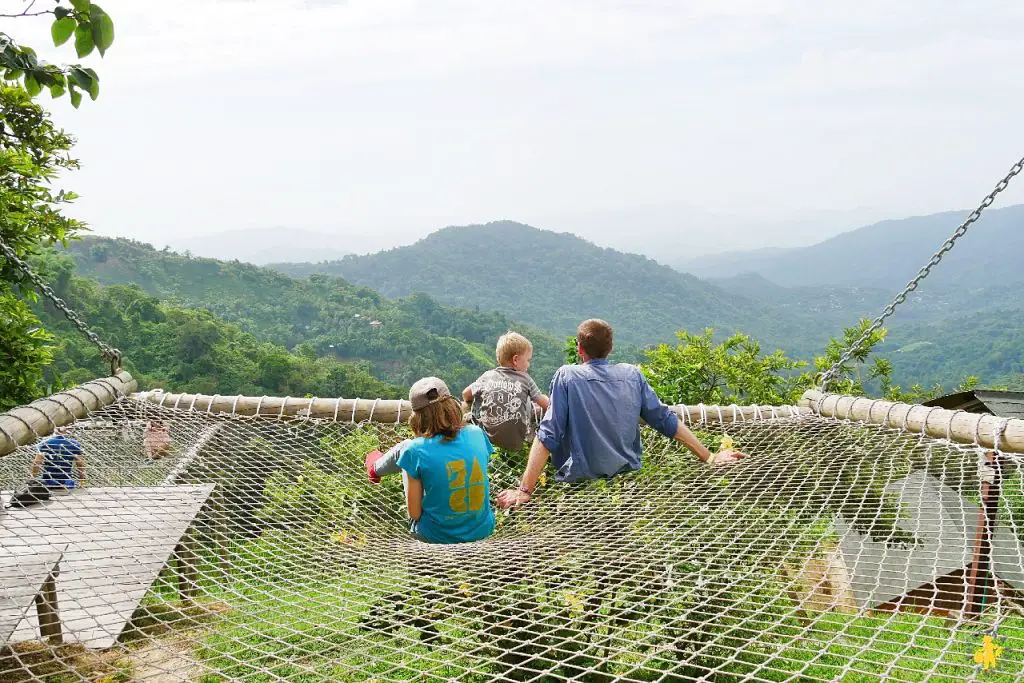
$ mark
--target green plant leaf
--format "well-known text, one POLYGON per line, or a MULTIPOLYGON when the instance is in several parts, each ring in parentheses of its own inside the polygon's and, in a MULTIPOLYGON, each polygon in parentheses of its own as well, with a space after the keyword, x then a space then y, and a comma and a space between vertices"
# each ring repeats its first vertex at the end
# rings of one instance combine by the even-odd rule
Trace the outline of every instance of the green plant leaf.
POLYGON ((55 46, 59 46, 67 42, 75 31, 77 23, 73 17, 65 16, 54 21, 51 27, 51 35, 55 46))
POLYGON ((69 90, 68 92, 72 106, 77 109, 82 101, 82 97, 81 92, 76 89, 72 83, 69 83, 69 90))
POLYGON ((83 90, 88 91, 92 88, 92 77, 85 68, 74 66, 68 70, 68 77, 83 90))
POLYGON ((70 0, 71 4, 76 11, 83 12, 89 12, 90 4, 89 0, 70 0))
POLYGON ((112 43, 114 39, 114 25, 110 16, 97 5, 91 3, 89 19, 94 44, 102 56, 112 43))
POLYGON ((42 87, 35 77, 30 73, 26 73, 24 79, 25 88, 31 97, 37 96, 42 91, 42 87))
POLYGON ((65 86, 61 83, 56 83, 52 85, 49 88, 52 99, 57 99, 65 94, 65 86))
POLYGON ((94 48, 94 43, 91 31, 91 27, 88 23, 80 22, 75 30, 75 46, 78 57, 81 58, 86 56, 92 52, 94 48))

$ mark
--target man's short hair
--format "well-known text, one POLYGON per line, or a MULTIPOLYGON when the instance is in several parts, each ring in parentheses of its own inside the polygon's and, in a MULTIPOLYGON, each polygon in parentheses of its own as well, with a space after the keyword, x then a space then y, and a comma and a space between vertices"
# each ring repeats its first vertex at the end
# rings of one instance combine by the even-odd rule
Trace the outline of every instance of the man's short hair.
POLYGON ((585 353, 592 358, 607 358, 613 347, 613 331, 611 325, 602 319, 589 319, 581 322, 577 330, 577 340, 585 353))
POLYGON ((496 358, 499 365, 507 367, 511 365, 514 355, 521 355, 533 349, 532 343, 524 336, 514 331, 508 331, 499 338, 496 347, 496 358))

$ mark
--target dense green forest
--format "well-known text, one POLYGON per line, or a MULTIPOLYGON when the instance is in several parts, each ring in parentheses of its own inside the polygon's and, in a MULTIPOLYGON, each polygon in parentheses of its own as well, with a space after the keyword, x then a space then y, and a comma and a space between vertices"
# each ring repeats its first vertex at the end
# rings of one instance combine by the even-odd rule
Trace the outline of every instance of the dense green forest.
POLYGON ((405 296, 419 291, 452 305, 493 309, 561 336, 572 332, 581 318, 602 317, 613 324, 621 341, 644 345, 672 341, 678 329, 700 330, 711 325, 724 334, 742 330, 766 344, 805 358, 820 350, 829 337, 857 318, 832 319, 829 326, 800 310, 768 310, 757 301, 728 293, 717 286, 666 267, 646 257, 601 248, 573 235, 540 230, 526 225, 508 221, 440 230, 411 245, 367 256, 353 256, 318 264, 278 264, 272 267, 299 278, 321 273, 335 275, 378 290, 386 296, 405 296))
POLYGON ((540 331, 514 323, 502 314, 444 307, 423 293, 392 301, 372 290, 335 277, 319 276, 299 281, 269 269, 243 263, 194 258, 129 240, 88 237, 68 246, 81 275, 105 284, 134 284, 149 294, 178 307, 202 308, 257 338, 315 357, 328 357, 347 362, 365 362, 374 375, 391 384, 407 386, 423 375, 438 375, 460 388, 475 379, 483 370, 494 365, 494 345, 498 336, 512 327, 529 336, 535 345, 535 359, 531 374, 544 387, 561 361, 562 341, 540 331))
MULTIPOLYGON (((331 357, 318 357, 309 346, 300 346, 294 354, 279 344, 260 340, 202 308, 185 308, 159 301, 135 285, 102 286, 91 280, 75 275, 73 260, 64 254, 52 254, 34 260, 33 264, 46 278, 54 289, 102 338, 116 344, 125 355, 125 366, 144 388, 168 387, 209 394, 357 396, 400 397, 405 390, 375 378, 368 362, 343 363, 331 357)), ((44 370, 49 390, 81 383, 109 373, 109 368, 94 346, 48 301, 42 298, 32 305, 46 329, 54 333, 54 362, 44 370)))

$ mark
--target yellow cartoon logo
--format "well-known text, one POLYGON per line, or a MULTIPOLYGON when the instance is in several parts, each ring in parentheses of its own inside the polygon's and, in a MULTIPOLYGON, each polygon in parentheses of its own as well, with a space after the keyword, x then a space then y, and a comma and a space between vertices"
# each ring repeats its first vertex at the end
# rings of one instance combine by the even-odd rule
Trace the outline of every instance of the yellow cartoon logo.
POLYGON ((984 635, 982 647, 977 650, 974 655, 974 660, 976 664, 980 664, 985 671, 996 668, 997 662, 997 658, 1001 655, 1003 648, 995 643, 992 636, 984 635))

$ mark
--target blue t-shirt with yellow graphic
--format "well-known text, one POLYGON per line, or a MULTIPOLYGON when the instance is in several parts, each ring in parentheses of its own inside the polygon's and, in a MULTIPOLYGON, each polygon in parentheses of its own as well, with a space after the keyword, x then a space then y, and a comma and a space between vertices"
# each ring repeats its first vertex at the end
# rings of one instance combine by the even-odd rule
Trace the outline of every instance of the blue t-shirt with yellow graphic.
POLYGON ((456 543, 476 541, 487 537, 494 531, 495 519, 491 506, 487 464, 493 448, 483 429, 468 424, 460 430, 455 439, 445 442, 441 436, 415 438, 399 457, 398 464, 410 477, 421 481, 423 489, 422 514, 415 528, 416 533, 425 540, 436 543, 456 543))

